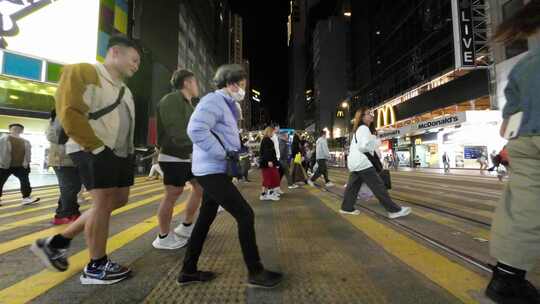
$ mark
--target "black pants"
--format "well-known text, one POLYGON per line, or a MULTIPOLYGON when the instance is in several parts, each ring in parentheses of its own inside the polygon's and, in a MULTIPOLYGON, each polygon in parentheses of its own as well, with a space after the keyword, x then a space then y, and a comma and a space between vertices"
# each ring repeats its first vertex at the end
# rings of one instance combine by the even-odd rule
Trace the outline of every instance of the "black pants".
POLYGON ((324 176, 325 181, 326 183, 330 182, 329 178, 328 177, 328 172, 327 168, 326 159, 318 159, 317 161, 318 167, 311 179, 312 181, 316 181, 321 175, 324 176))
POLYGON ((379 175, 373 167, 357 172, 351 172, 344 195, 344 199, 342 204, 341 209, 345 211, 354 211, 354 206, 357 200, 358 193, 363 183, 366 183, 374 195, 388 212, 397 212, 401 210, 401 207, 396 204, 391 198, 385 185, 379 175))
POLYGON ((60 197, 58 203, 58 207, 56 210, 56 217, 67 217, 81 214, 79 213, 79 205, 77 201, 78 197, 78 193, 80 192, 82 184, 77 167, 53 167, 57 177, 59 183, 60 193, 60 197))
POLYGON ((216 217, 219 204, 236 219, 238 229, 239 239, 245 263, 250 273, 255 273, 263 269, 258 251, 254 226, 254 214, 252 209, 232 182, 230 177, 224 174, 214 174, 210 175, 195 177, 204 190, 199 215, 194 227, 186 252, 184 259, 182 273, 193 273, 197 271, 197 265, 203 246, 211 225, 216 217))
POLYGON ((14 167, 7 169, 0 169, 0 198, 2 194, 3 187, 9 176, 14 175, 19 179, 20 183, 20 190, 22 194, 23 198, 30 197, 32 190, 30 184, 29 178, 30 168, 18 167, 14 167))

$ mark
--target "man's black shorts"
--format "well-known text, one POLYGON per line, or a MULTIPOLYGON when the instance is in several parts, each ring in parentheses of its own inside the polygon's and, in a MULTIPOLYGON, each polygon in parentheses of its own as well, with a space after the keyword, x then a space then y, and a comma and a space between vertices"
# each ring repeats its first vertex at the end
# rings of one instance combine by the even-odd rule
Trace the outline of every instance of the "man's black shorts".
POLYGON ((163 181, 164 179, 164 185, 168 185, 178 187, 184 187, 187 182, 195 178, 191 170, 191 162, 158 162, 163 172, 164 176, 163 181))
POLYGON ((79 170, 81 180, 87 190, 97 189, 116 188, 131 187, 134 183, 134 158, 132 155, 125 158, 117 157, 111 149, 107 148, 103 151, 96 155, 89 152, 80 151, 69 155, 79 170))

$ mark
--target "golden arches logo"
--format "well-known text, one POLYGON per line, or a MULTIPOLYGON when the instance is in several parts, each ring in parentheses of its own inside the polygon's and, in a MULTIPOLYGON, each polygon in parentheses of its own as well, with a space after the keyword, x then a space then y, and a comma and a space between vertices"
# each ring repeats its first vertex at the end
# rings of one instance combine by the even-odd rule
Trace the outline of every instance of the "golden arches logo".
POLYGON ((377 112, 377 128, 380 128, 392 125, 396 123, 396 117, 394 109, 392 105, 386 105, 376 110, 378 111, 377 112))

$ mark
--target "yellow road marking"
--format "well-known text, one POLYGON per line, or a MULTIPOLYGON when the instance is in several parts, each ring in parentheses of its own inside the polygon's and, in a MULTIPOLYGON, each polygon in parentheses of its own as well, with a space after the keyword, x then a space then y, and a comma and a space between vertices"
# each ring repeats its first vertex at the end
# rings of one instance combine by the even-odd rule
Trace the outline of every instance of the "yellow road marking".
MULTIPOLYGON (((385 250, 418 272, 421 273, 465 303, 478 303, 471 295, 470 292, 475 291, 484 290, 488 280, 480 275, 455 262, 410 238, 404 234, 364 214, 357 216, 342 216, 344 218, 378 244, 385 250)), ((314 189, 308 189, 312 194, 316 196, 330 209, 338 213, 340 208, 335 199, 331 199, 326 195, 321 195, 321 192, 314 189)))
MULTIPOLYGON (((66 226, 57 226, 37 232, 29 234, 19 238, 10 241, 4 242, 0 244, 0 255, 20 248, 31 244, 37 239, 47 237, 55 234, 60 232, 64 230, 66 226)), ((145 205, 153 203, 164 196, 163 194, 159 195, 156 195, 146 199, 129 204, 112 212, 112 216, 114 216, 128 211, 145 205)))
MULTIPOLYGON (((26 209, 9 213, 0 214, 0 219, 19 215, 33 212, 50 208, 56 207, 59 205, 55 203, 56 204, 38 205, 38 207, 30 208, 26 209)), ((136 192, 136 191, 156 186, 154 185, 143 185, 145 186, 135 187, 131 189, 132 192, 136 192)), ((13 206, 10 206, 6 208, 0 208, 0 211, 5 211, 3 210, 10 208, 8 209, 19 207, 21 207, 17 205, 13 206)), ((57 196, 50 200, 57 200, 58 198, 57 196)), ((40 203, 45 201, 41 200, 40 203)))
MULTIPOLYGON (((48 270, 44 270, 21 281, 7 288, 0 291, 0 299, 8 299, 9 304, 26 303, 39 296, 70 278, 74 275, 80 272, 88 261, 88 257, 89 253, 87 249, 77 253, 69 258, 70 268, 64 272, 55 272, 48 270)), ((158 224, 157 216, 153 216, 144 220, 138 224, 119 233, 109 238, 107 246, 107 255, 121 248, 139 237, 155 228, 158 224)), ((184 211, 186 203, 184 203, 175 207, 172 215, 176 215, 184 211)), ((8 303, 1 300, 2 303, 8 303)))

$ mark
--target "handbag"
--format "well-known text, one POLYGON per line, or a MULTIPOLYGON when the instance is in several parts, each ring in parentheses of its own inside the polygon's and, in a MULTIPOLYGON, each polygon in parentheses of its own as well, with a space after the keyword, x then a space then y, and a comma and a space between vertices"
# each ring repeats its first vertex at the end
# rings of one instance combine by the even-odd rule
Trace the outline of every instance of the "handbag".
POLYGON ((225 173, 230 177, 240 177, 241 173, 241 166, 240 162, 239 153, 236 151, 228 151, 225 147, 223 143, 217 134, 210 130, 212 134, 218 141, 225 151, 226 153, 226 171, 225 173))

